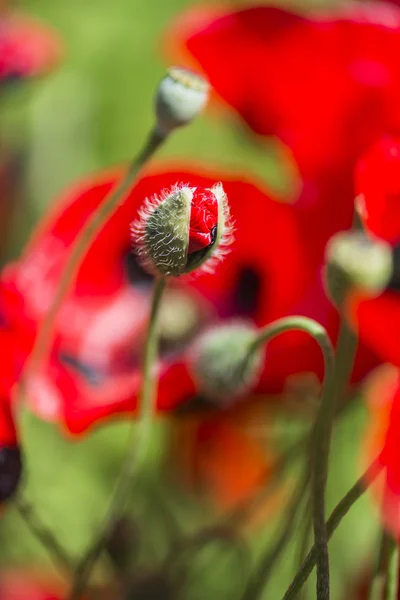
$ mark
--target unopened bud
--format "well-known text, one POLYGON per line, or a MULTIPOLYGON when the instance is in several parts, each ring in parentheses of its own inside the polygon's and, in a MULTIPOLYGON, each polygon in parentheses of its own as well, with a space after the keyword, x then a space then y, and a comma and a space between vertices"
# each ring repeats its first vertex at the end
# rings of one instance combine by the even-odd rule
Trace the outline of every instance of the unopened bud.
POLYGON ((162 135, 166 135, 176 128, 190 123, 204 108, 207 102, 209 93, 209 83, 199 74, 195 73, 188 69, 181 67, 171 67, 161 82, 158 89, 156 97, 156 107, 157 129, 162 135))
POLYGON ((392 254, 390 245, 385 242, 371 239, 361 232, 344 231, 334 235, 328 243, 325 256, 326 262, 325 282, 328 294, 334 303, 340 307, 349 291, 357 290, 369 297, 375 297, 382 293, 390 280, 393 268, 392 254))
POLYGON ((253 349, 258 333, 256 328, 247 323, 232 323, 227 325, 214 328, 202 334, 193 346, 191 360, 191 369, 200 392, 207 397, 221 401, 226 404, 250 391, 258 381, 264 360, 264 348, 257 348, 253 349))
POLYGON ((18 446, 3 446, 0 450, 0 504, 6 501, 15 493, 21 478, 22 466, 21 452, 18 446))
POLYGON ((164 191, 160 197, 154 197, 146 202, 138 220, 131 225, 131 239, 143 266, 151 274, 166 276, 177 276, 191 272, 204 265, 209 270, 225 253, 231 241, 232 228, 230 224, 228 202, 221 183, 210 188, 175 186, 171 191, 164 191))

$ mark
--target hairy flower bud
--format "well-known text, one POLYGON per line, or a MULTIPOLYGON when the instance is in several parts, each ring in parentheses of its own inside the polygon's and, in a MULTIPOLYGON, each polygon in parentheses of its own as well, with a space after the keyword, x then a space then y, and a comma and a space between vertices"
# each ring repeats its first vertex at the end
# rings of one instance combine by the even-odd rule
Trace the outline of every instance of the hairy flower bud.
POLYGON ((325 257, 326 262, 325 283, 328 294, 336 305, 341 305, 349 291, 356 289, 370 297, 374 297, 383 292, 390 279, 393 268, 392 254, 390 245, 385 242, 371 239, 361 232, 345 231, 337 234, 332 237, 327 245, 325 257))
POLYGON ((202 76, 186 68, 180 67, 171 67, 159 85, 156 97, 156 107, 157 129, 162 135, 166 135, 176 128, 189 123, 201 112, 207 103, 209 92, 209 84, 202 76))
POLYGON ((249 391, 257 383, 264 361, 264 348, 258 348, 250 352, 251 347, 257 338, 257 329, 248 323, 239 322, 229 324, 211 329, 199 337, 193 347, 191 355, 191 370, 201 393, 207 397, 221 401, 226 404, 249 391))
POLYGON ((140 213, 139 220, 131 224, 131 239, 143 266, 147 271, 156 275, 169 276, 177 276, 188 273, 204 265, 209 270, 217 259, 224 255, 231 240, 232 228, 229 221, 229 209, 226 195, 220 182, 211 188, 192 187, 181 185, 163 193, 160 197, 154 197, 146 202, 140 213))

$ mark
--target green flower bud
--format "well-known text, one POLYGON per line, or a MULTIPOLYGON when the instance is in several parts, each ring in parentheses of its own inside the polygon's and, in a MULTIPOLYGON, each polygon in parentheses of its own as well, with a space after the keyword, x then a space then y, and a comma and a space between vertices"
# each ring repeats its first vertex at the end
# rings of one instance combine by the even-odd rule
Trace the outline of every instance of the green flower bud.
POLYGON ((356 290, 370 297, 376 297, 383 292, 390 279, 393 269, 392 251, 390 245, 383 241, 369 238, 365 233, 357 231, 345 231, 334 235, 328 243, 325 255, 326 264, 325 271, 325 285, 329 296, 336 305, 341 306, 349 291, 356 290))
POLYGON ((239 322, 229 324, 211 329, 200 336, 192 348, 190 363, 193 376, 199 388, 200 393, 212 399, 216 399, 224 404, 228 404, 250 391, 253 386, 257 384, 259 376, 263 366, 265 352, 262 347, 251 351, 258 334, 257 329, 248 323, 239 322))
POLYGON ((166 135, 176 128, 190 123, 204 108, 207 102, 209 93, 209 84, 202 76, 182 67, 171 67, 161 82, 157 91, 156 100, 157 131, 163 135, 166 135))

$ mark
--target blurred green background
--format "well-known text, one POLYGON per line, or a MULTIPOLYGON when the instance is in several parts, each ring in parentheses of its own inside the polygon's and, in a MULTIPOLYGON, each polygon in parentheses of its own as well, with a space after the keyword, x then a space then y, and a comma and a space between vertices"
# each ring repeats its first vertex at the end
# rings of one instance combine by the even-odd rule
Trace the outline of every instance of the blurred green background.
MULTIPOLYGON (((19 215, 13 250, 15 254, 40 215, 63 188, 84 174, 128 160, 139 147, 152 123, 153 92, 167 65, 160 51, 160 41, 166 27, 178 12, 192 4, 184 0, 112 0, 25 0, 20 7, 51 25, 59 32, 65 43, 65 59, 59 68, 45 78, 8 93, 3 100, 3 128, 9 139, 23 143, 26 150, 26 192, 30 202, 30 211, 19 215)), ((65 441, 54 428, 28 415, 23 416, 23 438, 28 465, 23 494, 37 509, 43 519, 73 556, 78 556, 101 521, 126 444, 127 424, 112 424, 80 443, 65 441)), ((289 175, 278 160, 279 150, 275 141, 262 146, 250 143, 239 122, 231 115, 223 119, 203 117, 174 136, 160 153, 159 160, 184 157, 214 166, 254 172, 278 192, 287 189, 289 175)), ((160 424, 149 467, 152 474, 144 485, 132 490, 131 508, 144 529, 142 561, 150 563, 166 549, 165 518, 153 518, 156 512, 141 489, 154 486, 165 494, 168 508, 183 529, 190 530, 208 518, 191 500, 169 486, 164 486, 157 450, 162 447, 167 425, 160 424)), ((364 497, 347 517, 332 543, 334 599, 348 599, 349 582, 362 571, 376 542, 378 527, 371 515, 370 500, 364 497)), ((335 434, 329 490, 329 503, 331 508, 354 482, 359 472, 360 439, 364 428, 364 411, 359 402, 340 423, 335 434)), ((0 553, 2 564, 41 564, 53 569, 46 552, 29 531, 11 505, 0 525, 0 553)), ((192 586, 188 598, 235 598, 241 583, 233 575, 235 568, 230 559, 225 562, 207 555, 203 561, 195 562, 192 586)), ((279 563, 276 574, 265 595, 265 599, 280 598, 292 577, 296 564, 296 546, 292 544, 279 563)), ((275 517, 272 523, 265 522, 265 533, 259 529, 249 533, 248 560, 252 562, 276 530, 277 521, 275 517)), ((280 429, 284 435, 290 424, 282 422, 280 429)), ((308 597, 314 598, 312 581, 308 597)), ((157 498, 161 492, 155 491, 151 496, 157 498)))

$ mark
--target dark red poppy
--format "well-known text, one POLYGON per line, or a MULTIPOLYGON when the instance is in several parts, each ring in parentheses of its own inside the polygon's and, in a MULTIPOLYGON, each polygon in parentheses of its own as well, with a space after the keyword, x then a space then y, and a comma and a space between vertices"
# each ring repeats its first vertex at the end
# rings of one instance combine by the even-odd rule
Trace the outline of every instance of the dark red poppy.
POLYGON ((400 11, 392 4, 368 2, 346 3, 335 9, 315 11, 302 15, 274 6, 257 5, 230 12, 223 8, 196 7, 179 16, 168 33, 167 52, 204 72, 219 96, 241 116, 255 133, 263 136, 276 135, 290 147, 304 179, 312 181, 324 174, 345 170, 376 137, 399 122, 398 100, 400 79, 396 58, 400 45, 400 11))

